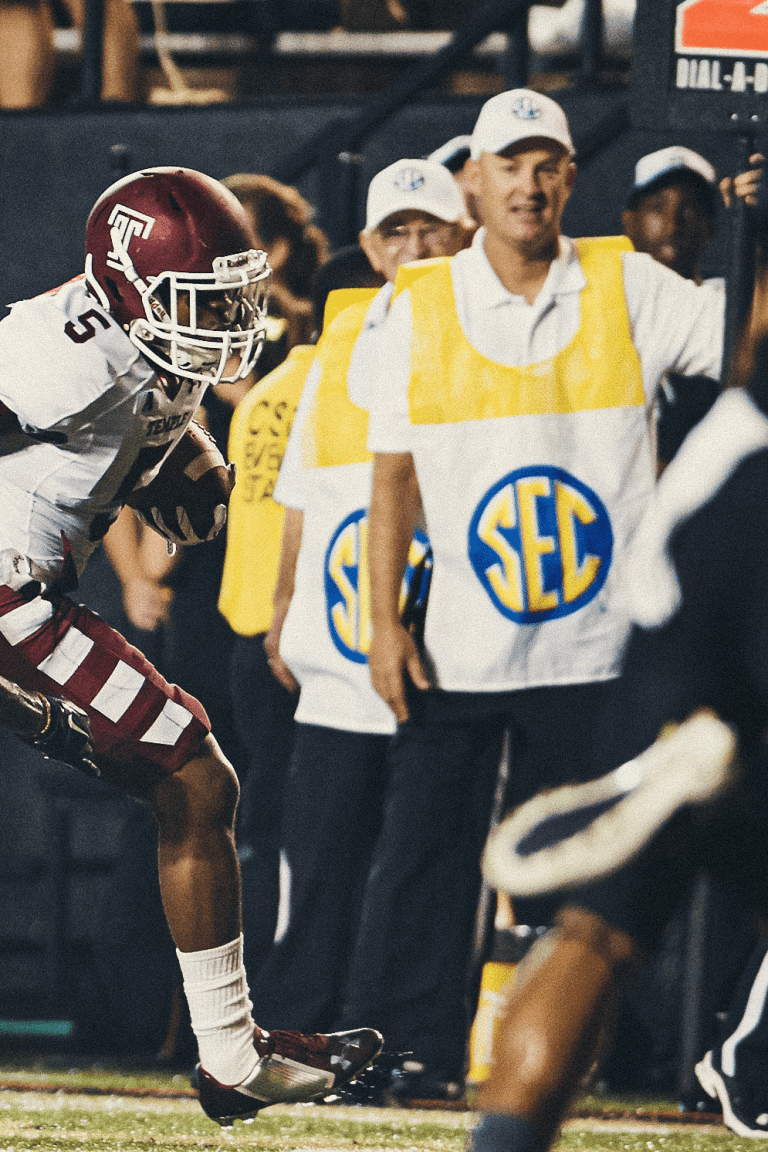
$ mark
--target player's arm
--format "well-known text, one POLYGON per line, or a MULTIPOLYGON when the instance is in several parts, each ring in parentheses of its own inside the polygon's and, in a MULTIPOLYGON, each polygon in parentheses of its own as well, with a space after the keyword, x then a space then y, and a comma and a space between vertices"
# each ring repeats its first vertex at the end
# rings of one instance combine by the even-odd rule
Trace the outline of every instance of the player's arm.
POLYGON ((300 685, 279 653, 280 636, 294 593, 296 567, 301 544, 303 529, 303 511, 286 506, 277 582, 273 596, 273 615, 271 624, 264 640, 264 646, 272 674, 290 691, 298 691, 300 685))
POLYGON ((369 668, 374 688, 392 710, 400 724, 409 718, 405 694, 405 675, 420 690, 429 688, 429 680, 420 660, 414 639, 401 623, 399 610, 400 592, 411 542, 421 506, 421 498, 412 455, 408 452, 390 453, 375 453, 372 496, 369 517, 369 569, 370 573, 372 638, 369 654, 369 668))
POLYGON ((153 631, 162 624, 168 622, 173 593, 168 580, 180 557, 179 552, 171 556, 161 537, 141 523, 129 508, 124 507, 102 540, 105 552, 120 581, 124 609, 128 618, 133 625, 143 631, 153 631))
POLYGON ((38 748, 44 756, 97 775, 99 771, 91 760, 93 749, 89 720, 85 712, 71 702, 60 697, 25 690, 0 675, 0 722, 26 743, 38 748))
POLYGON ((751 166, 748 170, 733 177, 729 176, 722 179, 718 185, 726 207, 730 208, 734 197, 743 198, 748 205, 756 206, 758 201, 759 187, 764 159, 763 154, 755 153, 748 158, 751 166))
POLYGON ((194 419, 162 462, 154 478, 131 489, 121 501, 132 507, 142 522, 173 545, 192 545, 212 540, 226 523, 229 498, 236 479, 234 465, 227 465, 212 436, 194 419))

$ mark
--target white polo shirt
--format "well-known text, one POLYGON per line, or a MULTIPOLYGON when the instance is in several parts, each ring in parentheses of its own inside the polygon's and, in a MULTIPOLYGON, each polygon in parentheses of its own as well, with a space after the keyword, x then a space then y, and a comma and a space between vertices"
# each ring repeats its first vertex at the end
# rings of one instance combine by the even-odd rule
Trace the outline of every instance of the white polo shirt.
MULTIPOLYGON (((661 378, 666 371, 719 377, 723 335, 723 294, 707 286, 695 286, 641 253, 620 254, 617 314, 624 314, 643 391, 630 403, 602 407, 599 401, 537 410, 535 405, 484 417, 414 418, 411 409, 413 315, 410 290, 396 296, 384 325, 368 343, 366 373, 377 382, 370 390, 369 448, 376 452, 412 452, 435 559, 424 639, 440 688, 488 692, 616 677, 627 626, 616 595, 616 569, 652 491, 654 469, 647 423, 661 378)), ((535 379, 536 369, 570 347, 581 330, 582 293, 588 285, 573 242, 565 238, 533 305, 505 290, 486 257, 481 229, 471 247, 450 260, 450 279, 461 336, 501 379, 507 366, 524 368, 535 379)), ((600 337, 610 349, 610 334, 600 337)))

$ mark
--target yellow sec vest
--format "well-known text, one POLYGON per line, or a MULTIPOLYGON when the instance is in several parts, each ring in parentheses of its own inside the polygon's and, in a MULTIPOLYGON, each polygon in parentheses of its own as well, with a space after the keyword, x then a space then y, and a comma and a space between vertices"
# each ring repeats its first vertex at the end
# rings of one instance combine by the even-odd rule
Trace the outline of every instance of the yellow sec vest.
POLYGON ((305 468, 332 467, 345 464, 370 462, 372 455, 367 448, 368 413, 350 401, 347 388, 347 377, 354 347, 361 332, 371 302, 380 290, 372 289, 340 290, 330 293, 326 306, 324 328, 317 350, 322 376, 303 430, 302 445, 302 460, 305 468))
MULTIPOLYGON (((420 283, 429 290, 411 292, 415 338, 412 349, 409 407, 412 424, 450 423, 498 417, 561 413, 645 404, 639 358, 632 342, 623 288, 621 252, 633 250, 625 236, 574 241, 587 286, 581 292, 581 324, 575 336, 565 348, 541 363, 523 366, 505 366, 489 360, 475 349, 462 332, 456 316, 449 260, 438 261, 427 279, 420 283)), ((410 286, 405 276, 397 287, 410 286)))
MULTIPOLYGON (((367 511, 370 500, 372 455, 367 448, 368 413, 350 401, 347 389, 354 348, 378 289, 360 291, 355 302, 349 305, 349 296, 341 297, 342 311, 334 308, 339 298, 329 300, 322 336, 318 344, 314 394, 302 408, 294 435, 300 438, 305 499, 301 546, 296 567, 294 595, 281 634, 280 651, 302 687, 295 719, 302 723, 386 735, 395 731, 394 716, 372 687, 367 667, 367 654, 370 641, 370 611, 367 557, 367 511)), ((412 567, 421 557, 418 540, 412 547, 412 567)))
POLYGON ((623 283, 622 253, 632 248, 624 237, 576 241, 576 248, 585 283, 579 295, 580 325, 566 345, 542 362, 513 366, 491 360, 473 346, 461 328, 454 294, 451 261, 439 260, 416 280, 407 268, 395 286, 410 291, 412 322, 408 400, 412 449, 435 560, 424 638, 440 687, 457 691, 506 690, 548 684, 581 682, 615 677, 627 626, 617 599, 617 560, 623 555, 653 488, 653 472, 640 360, 632 341, 623 283), (458 620, 472 620, 471 629, 450 626, 458 620))
POLYGON ((278 571, 284 516, 284 509, 271 498, 302 389, 316 354, 316 346, 300 345, 291 349, 285 361, 255 385, 236 408, 231 424, 228 452, 237 469, 237 480, 229 504, 226 552, 218 607, 234 631, 241 635, 252 636, 268 630, 272 616, 272 598, 278 571))

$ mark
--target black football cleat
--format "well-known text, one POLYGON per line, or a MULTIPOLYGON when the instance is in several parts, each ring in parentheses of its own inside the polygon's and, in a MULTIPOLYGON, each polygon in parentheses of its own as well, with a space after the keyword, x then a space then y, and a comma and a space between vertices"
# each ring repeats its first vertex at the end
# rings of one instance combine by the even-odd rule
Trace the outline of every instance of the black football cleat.
POLYGON ((221 1084, 198 1065, 198 1093, 201 1106, 208 1117, 225 1127, 231 1127, 235 1119, 250 1120, 263 1108, 277 1103, 295 1103, 321 1099, 348 1083, 371 1063, 383 1047, 383 1038, 377 1030, 367 1028, 337 1033, 306 1035, 300 1032, 275 1030, 268 1032, 257 1028, 254 1038, 254 1046, 260 1060, 250 1080, 236 1087, 221 1084))

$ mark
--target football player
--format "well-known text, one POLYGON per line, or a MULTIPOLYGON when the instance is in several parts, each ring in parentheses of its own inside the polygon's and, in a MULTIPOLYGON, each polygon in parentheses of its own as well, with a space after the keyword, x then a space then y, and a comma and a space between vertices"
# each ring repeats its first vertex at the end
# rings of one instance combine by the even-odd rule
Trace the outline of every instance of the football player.
POLYGON ((206 387, 249 375, 264 338, 269 267, 264 253, 256 249, 247 216, 235 197, 216 180, 185 168, 151 168, 127 176, 102 193, 87 220, 85 274, 45 295, 18 303, 0 324, 0 396, 4 442, 0 467, 0 669, 21 689, 15 704, 31 709, 28 736, 46 735, 48 698, 62 697, 87 715, 93 739, 79 750, 104 778, 149 804, 158 822, 160 883, 166 915, 175 941, 200 1056, 199 1095, 205 1113, 226 1126, 272 1103, 320 1098, 349 1080, 375 1056, 383 1042, 375 1030, 307 1036, 294 1032, 266 1032, 254 1024, 243 965, 239 883, 233 828, 238 789, 236 777, 212 735, 200 702, 164 680, 146 659, 96 615, 68 598, 92 551, 136 488, 159 492, 187 477, 175 515, 140 504, 146 519, 172 542, 197 543, 220 529, 230 481, 198 489, 197 478, 211 463, 207 450, 196 456, 190 422, 206 387), (173 467, 179 441, 185 443, 184 470, 173 467))

